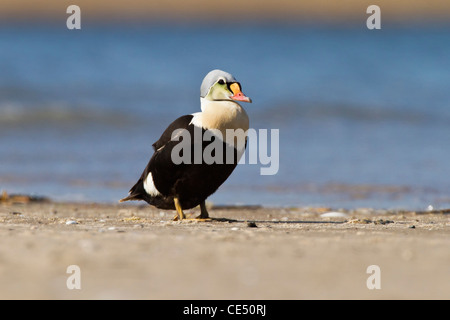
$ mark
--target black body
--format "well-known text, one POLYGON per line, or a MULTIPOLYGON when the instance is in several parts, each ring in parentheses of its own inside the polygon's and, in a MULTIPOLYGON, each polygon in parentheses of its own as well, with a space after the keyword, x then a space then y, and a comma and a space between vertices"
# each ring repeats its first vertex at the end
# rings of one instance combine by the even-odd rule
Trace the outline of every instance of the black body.
POLYGON ((213 137, 210 141, 203 141, 202 137, 206 130, 202 128, 196 127, 190 123, 193 117, 192 115, 187 115, 179 118, 172 123, 168 127, 161 136, 153 145, 155 151, 148 164, 137 183, 131 188, 130 193, 123 201, 130 200, 143 200, 156 207, 162 209, 175 209, 174 202, 174 197, 178 197, 182 209, 189 209, 197 206, 217 190, 230 175, 235 168, 240 157, 235 148, 230 146, 221 140, 219 140, 223 146, 222 163, 218 163, 206 164, 202 156, 201 163, 194 163, 194 151, 201 148, 202 152, 205 148, 217 138, 213 137), (180 129, 184 129, 189 132, 191 139, 191 159, 190 163, 175 164, 172 160, 171 154, 174 147, 182 142, 183 138, 178 141, 171 139, 173 132, 180 129), (154 184, 160 195, 154 196, 148 194, 144 188, 144 182, 151 171, 154 184), (233 156, 233 163, 226 164, 226 158, 227 152, 232 152, 233 156))

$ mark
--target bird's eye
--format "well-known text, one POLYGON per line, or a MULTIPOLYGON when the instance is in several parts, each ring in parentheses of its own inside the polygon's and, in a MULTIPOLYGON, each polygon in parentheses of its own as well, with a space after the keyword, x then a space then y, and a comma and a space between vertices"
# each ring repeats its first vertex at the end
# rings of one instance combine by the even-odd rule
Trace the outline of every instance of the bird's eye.
POLYGON ((222 79, 221 78, 218 82, 218 84, 223 85, 225 84, 225 81, 222 79))

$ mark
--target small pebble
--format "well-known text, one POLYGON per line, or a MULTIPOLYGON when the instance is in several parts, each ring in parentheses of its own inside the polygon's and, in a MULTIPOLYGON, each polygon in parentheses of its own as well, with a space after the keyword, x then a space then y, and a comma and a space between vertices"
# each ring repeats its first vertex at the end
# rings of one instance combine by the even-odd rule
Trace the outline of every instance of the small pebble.
POLYGON ((247 227, 252 228, 257 228, 257 226, 255 222, 251 221, 249 222, 247 222, 247 227))
POLYGON ((327 212, 320 215, 322 217, 347 217, 347 214, 342 212, 332 211, 331 212, 327 212))
POLYGON ((408 227, 411 229, 415 229, 415 225, 412 225, 408 227))
POLYGON ((230 229, 233 231, 236 231, 240 229, 238 227, 234 227, 230 229))
POLYGON ((66 221, 66 225, 69 225, 78 224, 78 222, 73 220, 68 220, 70 221, 66 221))
POLYGON ((394 223, 394 221, 388 220, 378 219, 380 220, 373 221, 375 225, 376 224, 380 224, 384 225, 387 224, 394 223))

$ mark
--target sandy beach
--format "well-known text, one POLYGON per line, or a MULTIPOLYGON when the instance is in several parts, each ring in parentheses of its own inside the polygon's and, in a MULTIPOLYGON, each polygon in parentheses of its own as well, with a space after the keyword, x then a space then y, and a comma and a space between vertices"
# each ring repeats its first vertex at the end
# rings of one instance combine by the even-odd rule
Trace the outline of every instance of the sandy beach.
MULTIPOLYGON (((61 203, 42 201, 24 203, 20 201, 4 201, 0 205, 0 299, 450 299, 450 293, 450 216, 445 212, 400 212, 365 209, 350 211, 338 211, 328 208, 210 207, 210 215, 218 219, 208 222, 172 221, 173 213, 138 204, 120 205, 61 203), (71 264, 79 267, 81 289, 68 289, 67 280, 72 274, 66 270, 71 264), (372 275, 366 271, 371 264, 379 267, 378 289, 367 289, 367 279, 372 275)), ((186 213, 196 214, 195 209, 186 213)))

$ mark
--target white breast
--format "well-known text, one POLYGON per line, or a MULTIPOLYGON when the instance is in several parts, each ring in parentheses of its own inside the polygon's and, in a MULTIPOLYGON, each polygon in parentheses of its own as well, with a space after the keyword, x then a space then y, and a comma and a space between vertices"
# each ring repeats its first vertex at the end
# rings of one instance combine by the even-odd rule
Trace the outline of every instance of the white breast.
POLYGON ((236 136, 240 139, 245 139, 249 126, 249 119, 245 110, 237 102, 231 101, 213 101, 201 98, 201 106, 202 112, 194 113, 191 123, 198 127, 202 127, 206 129, 215 129, 219 130, 227 143, 232 144, 236 136), (231 131, 233 134, 227 134, 227 129, 231 131))
POLYGON ((242 129, 245 131, 247 131, 249 127, 249 119, 247 113, 241 105, 234 101, 227 100, 219 101, 213 101, 201 98, 201 102, 202 116, 203 122, 207 127, 207 129, 212 128, 221 130, 222 128, 231 129, 242 129))

